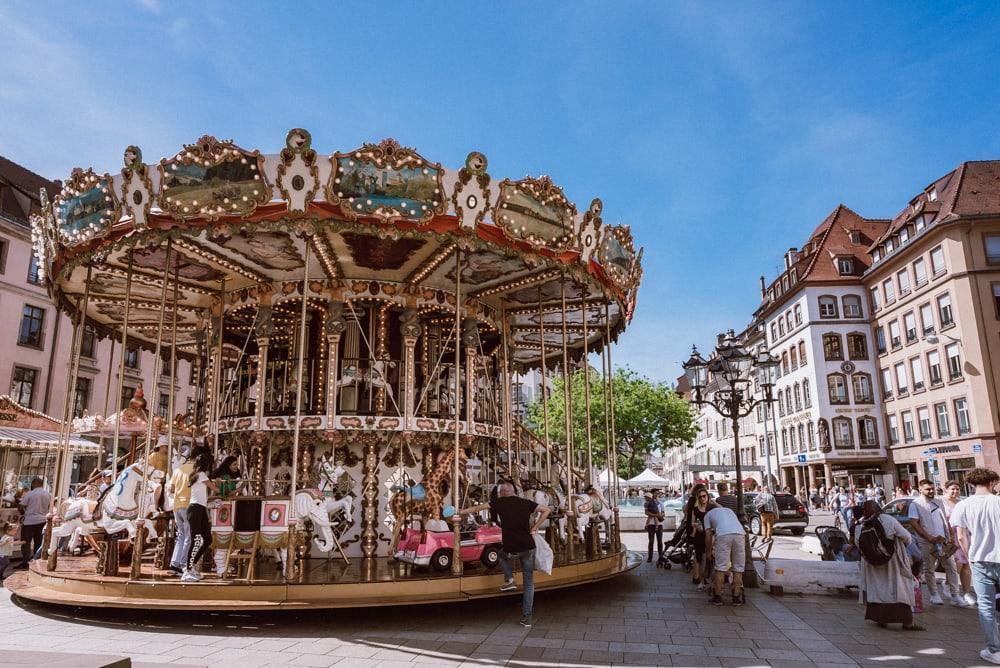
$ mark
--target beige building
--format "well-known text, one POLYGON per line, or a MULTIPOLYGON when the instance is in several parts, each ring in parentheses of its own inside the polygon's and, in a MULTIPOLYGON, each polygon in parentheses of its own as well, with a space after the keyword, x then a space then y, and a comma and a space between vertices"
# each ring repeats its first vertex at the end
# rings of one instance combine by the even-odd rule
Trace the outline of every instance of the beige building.
POLYGON ((926 187, 893 220, 888 229, 869 250, 873 265, 863 275, 873 316, 876 356, 891 455, 899 482, 914 485, 920 478, 962 479, 967 470, 979 465, 999 469, 998 444, 999 423, 997 386, 1000 375, 1000 161, 967 162, 926 187))

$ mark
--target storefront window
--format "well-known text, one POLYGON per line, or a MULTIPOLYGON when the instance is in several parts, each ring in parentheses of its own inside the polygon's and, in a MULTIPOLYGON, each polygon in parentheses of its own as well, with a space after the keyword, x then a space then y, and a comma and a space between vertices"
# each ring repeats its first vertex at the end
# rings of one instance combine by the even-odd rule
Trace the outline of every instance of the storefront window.
POLYGON ((961 487, 963 495, 967 495, 972 492, 971 488, 966 485, 965 478, 966 473, 975 467, 975 459, 972 457, 965 457, 961 458, 951 459, 946 460, 947 479, 957 481, 961 487))
POLYGON ((906 463, 902 464, 897 464, 896 468, 897 476, 900 485, 904 491, 908 493, 911 489, 915 488, 918 481, 917 469, 915 463, 906 463))

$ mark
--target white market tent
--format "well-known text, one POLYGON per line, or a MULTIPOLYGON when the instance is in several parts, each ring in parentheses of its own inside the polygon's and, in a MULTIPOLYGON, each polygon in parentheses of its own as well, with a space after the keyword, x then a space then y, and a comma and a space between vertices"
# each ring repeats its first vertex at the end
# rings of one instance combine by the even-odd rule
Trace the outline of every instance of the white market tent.
POLYGON ((650 487, 662 485, 666 485, 668 481, 655 473, 651 469, 647 468, 636 476, 624 482, 625 485, 631 487, 650 487))
POLYGON ((608 486, 612 481, 620 485, 626 484, 617 474, 612 475, 607 468, 598 475, 598 481, 601 486, 608 486))

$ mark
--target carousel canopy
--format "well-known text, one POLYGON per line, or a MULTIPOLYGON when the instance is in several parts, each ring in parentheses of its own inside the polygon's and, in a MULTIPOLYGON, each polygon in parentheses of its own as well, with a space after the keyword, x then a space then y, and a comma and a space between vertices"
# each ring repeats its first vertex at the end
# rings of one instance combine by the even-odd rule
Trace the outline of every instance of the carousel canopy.
POLYGON ((569 347, 575 355, 617 337, 632 317, 642 270, 629 227, 604 224, 600 198, 581 211, 548 176, 497 180, 488 175, 486 156, 473 151, 460 169, 448 169, 389 139, 344 152, 317 154, 307 130, 293 129, 280 153, 264 154, 207 136, 156 163, 144 164, 139 147, 129 146, 119 174, 77 168, 51 203, 43 193, 43 213, 32 218, 35 251, 52 294, 66 311, 80 310, 89 275, 88 320, 103 333, 120 332, 129 302, 128 331, 136 341, 149 347, 161 330, 168 346, 174 330, 160 321, 163 298, 177 315, 176 342, 181 354, 195 355, 209 321, 223 310, 227 319, 226 340, 237 346, 252 333, 261 302, 273 307, 275 332, 294 324, 303 296, 311 309, 330 312, 329 303, 387 302, 448 323, 459 289, 465 314, 495 332, 509 326, 513 365, 524 368, 538 364, 544 345, 546 357, 558 357, 563 343, 562 316, 565 312, 569 347), (461 252, 461 276, 456 276, 456 254, 461 252))
POLYGON ((634 477, 627 480, 625 484, 629 486, 652 486, 666 484, 668 481, 657 474, 647 467, 644 471, 634 477))

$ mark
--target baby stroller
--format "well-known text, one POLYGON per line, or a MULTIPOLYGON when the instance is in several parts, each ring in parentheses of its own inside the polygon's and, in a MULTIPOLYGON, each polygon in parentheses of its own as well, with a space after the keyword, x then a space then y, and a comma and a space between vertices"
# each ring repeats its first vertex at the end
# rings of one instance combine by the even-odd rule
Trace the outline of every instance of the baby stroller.
POLYGON ((687 573, 693 566, 694 547, 691 540, 691 530, 685 519, 675 532, 673 536, 664 546, 664 553, 658 558, 656 566, 669 571, 674 564, 681 566, 687 573))
POLYGON ((824 525, 815 527, 815 533, 820 543, 822 551, 821 559, 825 561, 859 561, 858 550, 850 545, 847 534, 839 528, 832 526, 824 525))

